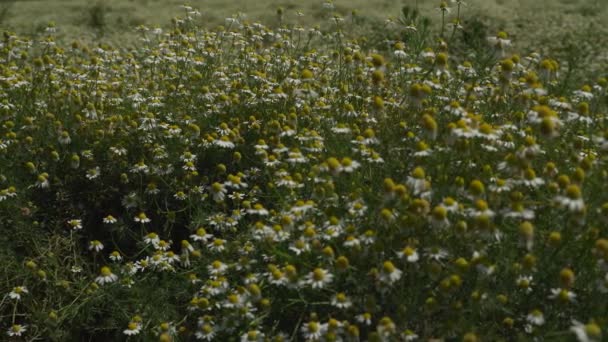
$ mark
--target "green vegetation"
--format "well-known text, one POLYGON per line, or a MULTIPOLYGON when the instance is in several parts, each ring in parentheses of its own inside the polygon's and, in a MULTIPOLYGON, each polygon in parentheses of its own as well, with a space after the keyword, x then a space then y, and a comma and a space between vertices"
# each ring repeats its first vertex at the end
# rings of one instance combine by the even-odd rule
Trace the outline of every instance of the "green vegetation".
POLYGON ((348 2, 361 10, 355 14, 342 3, 311 3, 297 16, 299 2, 269 3, 267 8, 246 2, 201 2, 200 10, 189 6, 169 12, 170 2, 62 2, 67 8, 50 16, 37 1, 3 2, 0 17, 7 28, 0 40, 0 333, 10 340, 87 341, 404 341, 440 339, 459 341, 566 340, 599 341, 608 334, 608 194, 603 190, 608 180, 608 83, 601 23, 607 12, 596 2, 522 2, 518 10, 509 2, 442 2, 437 4, 348 2), (26 13, 40 22, 20 20, 13 13, 26 13), (249 18, 228 13, 250 11, 249 18), (534 15, 530 23, 517 22, 534 15))
MULTIPOLYGON (((467 39, 475 39, 503 30, 513 37, 516 50, 522 53, 538 52, 561 60, 566 65, 576 67, 568 73, 579 82, 584 78, 597 72, 608 65, 608 29, 605 24, 608 20, 608 8, 599 0, 469 0, 463 6, 461 20, 467 39), (587 73, 579 77, 580 72, 587 73)), ((94 1, 72 0, 34 0, 20 1, 6 0, 0 3, 0 27, 25 35, 34 36, 42 34, 50 22, 58 28, 56 36, 59 41, 103 42, 126 47, 134 44, 138 37, 135 27, 142 25, 167 28, 173 17, 183 15, 178 9, 183 3, 178 0, 120 0, 94 1)), ((195 19, 197 25, 212 27, 225 24, 225 18, 240 16, 242 22, 260 21, 271 27, 301 25, 305 26, 328 25, 328 12, 323 8, 324 0, 300 1, 197 0, 188 3, 202 14, 195 19), (281 9, 282 15, 276 14, 281 9)), ((379 31, 382 36, 390 35, 392 29, 386 25, 386 18, 397 19, 400 15, 402 7, 419 10, 420 15, 428 18, 434 22, 434 29, 440 27, 441 16, 438 10, 438 1, 406 0, 397 1, 391 0, 334 0, 332 4, 336 14, 351 22, 355 22, 358 34, 379 31)), ((448 21, 455 18, 455 8, 447 17, 448 21)))

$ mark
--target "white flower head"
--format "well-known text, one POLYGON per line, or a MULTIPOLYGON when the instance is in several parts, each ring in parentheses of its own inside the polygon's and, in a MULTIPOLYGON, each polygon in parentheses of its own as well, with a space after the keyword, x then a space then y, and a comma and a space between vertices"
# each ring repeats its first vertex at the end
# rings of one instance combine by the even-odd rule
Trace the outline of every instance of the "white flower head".
POLYGON ((574 333, 576 337, 579 342, 594 342, 602 340, 601 328, 597 324, 593 322, 586 324, 573 320, 573 326, 570 327, 570 331, 574 333))
POLYGON ((137 335, 140 333, 142 327, 141 324, 142 323, 134 322, 133 321, 128 324, 127 329, 124 330, 123 333, 128 336, 132 336, 137 335))
POLYGON ((390 261, 385 261, 382 266, 382 269, 380 273, 380 281, 386 284, 391 285, 397 281, 400 280, 403 272, 394 266, 394 264, 390 261))
POLYGON ((88 249, 97 252, 99 252, 104 249, 104 245, 98 240, 94 240, 89 242, 89 246, 88 249))
POLYGON ((134 217, 134 221, 140 223, 145 224, 151 222, 151 221, 143 211, 136 216, 134 217))
POLYGON ((333 278, 333 274, 329 273, 329 271, 321 268, 316 268, 306 276, 306 283, 315 288, 323 288, 327 285, 332 282, 333 278))
POLYGON ((78 219, 72 219, 67 222, 70 227, 74 230, 79 230, 83 228, 82 224, 82 220, 78 219))
POLYGON ((15 336, 22 336, 22 335, 26 330, 26 325, 17 324, 13 324, 11 327, 11 328, 8 329, 7 334, 12 337, 15 336))
POLYGON ((22 296, 23 295, 28 293, 28 291, 26 287, 24 286, 20 286, 13 288, 13 290, 9 293, 9 297, 12 299, 20 300, 22 296))
POLYGON ((98 284, 103 285, 105 284, 114 282, 118 280, 118 276, 112 273, 111 269, 109 267, 105 266, 101 268, 100 274, 95 280, 98 284))

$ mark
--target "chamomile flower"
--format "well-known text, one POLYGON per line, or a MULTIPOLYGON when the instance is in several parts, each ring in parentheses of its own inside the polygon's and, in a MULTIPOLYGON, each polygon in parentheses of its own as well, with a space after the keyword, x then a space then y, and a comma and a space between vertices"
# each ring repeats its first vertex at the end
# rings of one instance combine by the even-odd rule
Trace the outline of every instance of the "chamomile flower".
POLYGON ((86 178, 90 180, 93 180, 99 177, 101 173, 100 169, 99 167, 95 167, 95 168, 87 170, 86 174, 86 178))
POLYGON ((582 193, 580 189, 577 185, 569 185, 565 192, 565 196, 563 195, 557 196, 555 199, 558 204, 572 212, 580 212, 584 210, 585 204, 582 198, 582 193))
POLYGON ((82 220, 78 219, 72 219, 67 222, 71 229, 75 230, 79 230, 83 228, 82 224, 82 220))
POLYGON ((212 195, 212 197, 214 201, 219 203, 224 201, 225 195, 227 193, 227 189, 224 186, 224 185, 218 182, 216 182, 211 185, 210 191, 212 195))
POLYGON ((98 240, 93 240, 89 242, 89 244, 88 249, 95 252, 99 252, 103 250, 104 249, 104 245, 98 240))
POLYGON ((597 323, 593 322, 586 324, 581 323, 573 319, 572 324, 574 324, 570 327, 570 331, 575 334, 576 337, 579 342, 587 342, 602 341, 602 331, 600 327, 597 323))
POLYGON ((577 295, 573 292, 568 289, 564 288, 554 288, 550 290, 551 294, 550 294, 549 298, 552 299, 558 300, 564 302, 572 302, 576 301, 576 299, 577 295))
POLYGON ((226 240, 225 240, 217 238, 212 241, 212 242, 207 244, 207 248, 212 252, 221 252, 225 250, 226 240))
POLYGON ((95 279, 95 282, 101 285, 102 285, 114 282, 118 280, 118 276, 111 272, 113 271, 107 266, 103 266, 100 271, 100 275, 95 279))
POLYGON ((178 191, 172 196, 176 199, 181 201, 185 200, 188 196, 182 191, 178 191))
POLYGON ((135 164, 131 167, 131 172, 133 173, 137 173, 148 174, 150 169, 149 168, 144 162, 143 160, 135 164))
POLYGON ((107 215, 107 216, 103 218, 103 223, 108 224, 112 224, 117 222, 117 220, 114 216, 110 215, 107 215))
POLYGON ((380 281, 386 284, 391 285, 397 281, 400 280, 403 272, 394 266, 394 264, 390 261, 385 261, 382 266, 382 268, 380 274, 380 281))
POLYGON ((284 272, 283 272, 275 266, 271 267, 269 267, 269 271, 267 275, 267 276, 269 283, 274 285, 281 286, 286 285, 289 281, 289 280, 284 272))
POLYGON ((418 261, 419 260, 419 256, 416 250, 416 249, 413 248, 409 246, 405 246, 402 250, 397 252, 397 254, 400 258, 404 259, 408 262, 410 263, 414 263, 418 261))
POLYGON ((366 245, 370 245, 374 243, 376 240, 376 233, 374 230, 370 229, 369 229, 359 236, 359 240, 366 245))
POLYGON ((450 255, 448 251, 442 248, 438 247, 431 247, 426 249, 424 254, 430 259, 436 261, 440 261, 446 258, 450 255))
POLYGON ((302 239, 297 239, 289 246, 289 250, 293 252, 297 255, 300 255, 301 253, 310 251, 310 245, 306 240, 302 239))
POLYGON ((212 325, 208 323, 203 323, 205 324, 200 325, 199 329, 195 332, 195 338, 199 340, 210 341, 214 339, 217 332, 216 328, 212 325))
POLYGON ((320 289, 325 287, 332 282, 334 276, 327 270, 320 268, 316 268, 308 274, 305 279, 305 282, 313 288, 318 288, 320 289))
POLYGON ((27 325, 17 324, 13 324, 8 330, 7 332, 8 336, 12 336, 11 337, 15 336, 20 337, 27 329, 27 325))
POLYGON ((254 214, 262 216, 267 216, 269 213, 267 209, 265 209, 263 205, 259 203, 257 203, 254 205, 249 209, 247 209, 247 213, 250 214, 254 214))
POLYGON ((508 35, 506 32, 502 31, 495 36, 488 37, 487 39, 490 44, 498 50, 502 51, 503 50, 511 45, 511 40, 508 39, 508 35))
POLYGON ((167 251, 170 247, 172 242, 171 240, 167 241, 163 240, 159 240, 157 243, 153 244, 153 245, 156 250, 163 251, 167 251))
POLYGON ((434 208, 433 209, 430 216, 430 221, 432 225, 433 226, 437 228, 444 228, 449 226, 450 222, 447 217, 448 213, 448 209, 442 205, 439 205, 434 208))
POLYGON ((151 221, 144 212, 140 212, 137 216, 134 217, 134 221, 139 223, 144 224, 151 222, 151 221))
POLYGON ((265 334, 261 332, 258 330, 251 330, 246 333, 242 335, 241 336, 240 341, 243 342, 260 342, 264 341, 265 334))
POLYGON ((526 321, 532 324, 537 326, 541 326, 545 324, 545 319, 544 315, 541 310, 535 309, 534 308, 526 317, 526 321))
POLYGON ((114 250, 116 251, 111 252, 109 256, 110 260, 114 261, 115 262, 119 262, 123 260, 123 258, 119 251, 114 250))
POLYGON ((355 237, 355 236, 350 235, 345 238, 345 240, 342 246, 349 248, 356 248, 360 247, 360 240, 355 237))
POLYGON ((17 286, 19 287, 14 287, 12 291, 9 294, 10 299, 21 300, 22 295, 26 294, 29 292, 25 286, 17 286))
POLYGON ((320 340, 325 332, 325 327, 318 322, 314 321, 310 321, 302 325, 301 330, 303 336, 306 341, 313 341, 320 340))
POLYGON ((137 335, 141 332, 142 327, 141 323, 132 321, 127 325, 127 329, 124 330, 123 333, 124 334, 128 336, 132 336, 137 335))
POLYGON ((420 167, 416 167, 411 173, 411 176, 408 177, 406 183, 408 187, 412 190, 414 194, 421 194, 427 191, 430 186, 428 182, 425 178, 425 173, 424 169, 420 167))
POLYGON ((195 234, 190 235, 190 238, 195 241, 199 242, 206 243, 213 237, 213 235, 208 233, 207 232, 204 227, 199 227, 196 232, 195 234))
POLYGON ((356 161, 354 161, 349 158, 346 157, 341 160, 341 169, 342 171, 347 173, 351 173, 360 167, 360 163, 356 161))
POLYGON ((227 269, 227 265, 218 260, 216 260, 210 264, 207 268, 210 274, 214 276, 220 275, 224 273, 227 269))
POLYGON ((340 309, 347 309, 351 307, 352 306, 352 302, 344 293, 340 292, 339 292, 332 298, 331 303, 334 306, 340 309))
POLYGON ((382 318, 381 318, 377 326, 377 331, 382 337, 387 338, 388 338, 393 335, 396 331, 396 325, 390 317, 386 316, 382 318))
POLYGON ((67 145, 71 143, 71 138, 68 131, 62 131, 59 136, 58 140, 61 145, 67 145))
POLYGON ((364 312, 356 316, 355 318, 358 322, 367 326, 370 326, 372 323, 372 314, 368 312, 364 312))

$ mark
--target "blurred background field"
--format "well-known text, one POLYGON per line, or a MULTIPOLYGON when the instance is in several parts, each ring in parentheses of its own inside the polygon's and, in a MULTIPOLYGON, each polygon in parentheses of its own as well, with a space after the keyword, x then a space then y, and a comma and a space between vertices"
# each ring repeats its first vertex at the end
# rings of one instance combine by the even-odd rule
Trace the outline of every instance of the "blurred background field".
MULTIPOLYGON (((456 38, 460 40, 482 39, 495 34, 499 30, 506 30, 514 42, 514 52, 522 54, 537 52, 560 60, 568 65, 577 65, 592 73, 605 71, 608 60, 608 8, 605 0, 467 0, 461 12, 463 30, 456 38)), ((132 46, 138 37, 135 28, 141 25, 152 27, 170 27, 172 18, 185 15, 184 1, 178 0, 0 0, 0 28, 33 37, 42 33, 51 21, 57 28, 57 38, 69 41, 77 40, 109 43, 116 46, 132 46)), ((199 24, 213 28, 224 24, 226 18, 238 16, 242 22, 261 22, 268 26, 293 25, 330 27, 332 16, 336 14, 344 18, 345 32, 357 30, 357 36, 368 35, 372 40, 371 48, 378 47, 391 38, 398 38, 398 27, 386 25, 387 19, 398 20, 404 7, 411 10, 418 9, 421 15, 429 19, 432 27, 437 30, 441 27, 441 12, 437 9, 440 0, 333 0, 333 10, 327 10, 328 0, 196 0, 185 3, 200 11, 199 24), (282 22, 278 17, 277 12, 279 8, 283 9, 282 22)), ((456 5, 448 1, 453 8, 446 21, 456 18, 456 5)))
MULTIPOLYGON (((201 22, 209 25, 222 24, 225 18, 241 12, 251 20, 267 23, 276 22, 276 10, 282 7, 285 11, 285 21, 289 23, 316 24, 323 19, 325 0, 308 0, 304 1, 288 0, 197 0, 186 2, 179 0, 107 0, 101 1, 79 0, 0 0, 0 25, 19 33, 34 34, 43 30, 49 22, 55 22, 64 36, 98 35, 101 28, 106 35, 123 35, 139 25, 166 26, 172 17, 180 15, 180 6, 185 3, 201 11, 201 22), (304 16, 298 17, 296 12, 301 12, 304 16)), ((462 13, 464 18, 470 20, 479 20, 490 26, 503 28, 526 39, 534 39, 541 35, 549 38, 564 31, 583 31, 590 26, 608 23, 608 9, 604 0, 468 0, 462 13)), ((351 16, 353 10, 373 22, 382 22, 385 18, 398 16, 403 6, 418 7, 422 13, 432 19, 438 19, 441 13, 436 10, 440 0, 336 0, 332 2, 336 11, 345 18, 351 16)), ((533 41, 539 44, 543 41, 533 41)))

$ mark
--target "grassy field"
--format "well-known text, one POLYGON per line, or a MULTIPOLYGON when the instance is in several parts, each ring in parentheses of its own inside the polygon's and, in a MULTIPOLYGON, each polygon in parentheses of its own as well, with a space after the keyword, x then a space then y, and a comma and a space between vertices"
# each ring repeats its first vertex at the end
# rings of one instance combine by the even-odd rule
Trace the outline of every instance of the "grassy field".
POLYGON ((174 1, 110 1, 94 3, 82 1, 18 1, 1 3, 0 70, 0 341, 239 341, 243 342, 542 341, 600 342, 608 336, 608 199, 608 119, 607 10, 597 1, 421 1, 274 1, 197 1, 184 8, 174 1))

